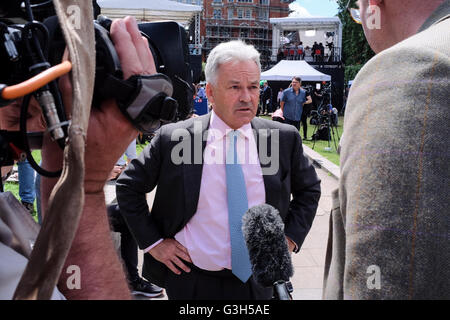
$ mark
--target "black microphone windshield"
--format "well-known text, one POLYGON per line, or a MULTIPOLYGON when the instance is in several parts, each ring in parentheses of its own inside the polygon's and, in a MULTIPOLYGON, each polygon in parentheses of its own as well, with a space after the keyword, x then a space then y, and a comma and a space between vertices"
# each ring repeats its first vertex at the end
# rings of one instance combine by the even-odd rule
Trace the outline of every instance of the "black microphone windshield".
POLYGON ((252 265, 253 276, 258 283, 265 287, 271 286, 277 281, 281 280, 288 281, 293 274, 293 268, 290 254, 284 232, 284 224, 277 209, 267 204, 262 204, 251 208, 244 214, 242 228, 244 237, 248 248, 250 261, 252 265))

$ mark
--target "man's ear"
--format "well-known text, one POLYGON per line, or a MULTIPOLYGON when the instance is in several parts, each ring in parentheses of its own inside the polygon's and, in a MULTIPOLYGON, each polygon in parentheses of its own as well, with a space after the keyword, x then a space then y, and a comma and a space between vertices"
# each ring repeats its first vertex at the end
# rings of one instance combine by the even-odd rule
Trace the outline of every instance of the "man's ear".
POLYGON ((213 86, 208 82, 205 89, 206 93, 209 103, 213 104, 214 103, 213 86))

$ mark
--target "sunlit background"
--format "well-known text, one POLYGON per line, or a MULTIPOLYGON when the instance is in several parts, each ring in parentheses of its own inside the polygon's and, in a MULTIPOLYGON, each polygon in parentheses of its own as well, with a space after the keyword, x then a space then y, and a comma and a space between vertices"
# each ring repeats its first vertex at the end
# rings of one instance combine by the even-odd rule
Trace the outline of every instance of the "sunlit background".
POLYGON ((289 5, 290 9, 295 11, 288 16, 292 17, 331 17, 335 16, 338 12, 338 5, 336 0, 297 0, 289 5))

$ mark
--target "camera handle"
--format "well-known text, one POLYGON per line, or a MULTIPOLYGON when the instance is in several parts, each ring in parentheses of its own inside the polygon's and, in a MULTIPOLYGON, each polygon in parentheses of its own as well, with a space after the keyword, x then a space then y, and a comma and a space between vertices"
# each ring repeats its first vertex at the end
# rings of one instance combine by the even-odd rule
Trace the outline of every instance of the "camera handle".
MULTIPOLYGON (((93 103, 94 107, 99 107, 101 102, 106 99, 112 98, 116 100, 120 110, 136 129, 146 134, 151 134, 163 124, 171 122, 175 119, 178 106, 177 101, 171 97, 173 94, 173 85, 171 79, 163 73, 159 73, 152 75, 148 75, 132 76, 126 80, 123 80, 123 74, 118 56, 108 31, 111 25, 111 20, 103 16, 99 16, 97 22, 94 22, 97 54, 97 59, 102 61, 102 67, 98 68, 94 90, 94 99, 93 103)), ((152 41, 148 36, 141 32, 142 36, 146 37, 149 43, 149 47, 156 61, 161 60, 158 51, 151 45, 152 41)), ((178 81, 175 76, 175 81, 178 81)))
POLYGON ((158 73, 153 75, 148 75, 132 76, 126 80, 120 79, 112 75, 108 75, 99 91, 100 95, 104 98, 112 98, 116 99, 119 108, 128 120, 140 131, 146 134, 152 133, 156 130, 163 124, 173 121, 176 115, 178 104, 172 97, 173 91, 173 87, 170 78, 163 74, 158 73))

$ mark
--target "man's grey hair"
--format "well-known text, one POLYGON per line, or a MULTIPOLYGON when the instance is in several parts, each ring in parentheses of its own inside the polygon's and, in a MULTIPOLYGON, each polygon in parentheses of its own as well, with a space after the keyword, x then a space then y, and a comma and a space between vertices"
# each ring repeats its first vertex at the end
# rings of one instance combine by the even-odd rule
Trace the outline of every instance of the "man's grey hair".
POLYGON ((240 40, 234 40, 228 42, 222 43, 216 46, 210 53, 207 59, 205 70, 205 74, 206 82, 216 85, 217 75, 217 71, 220 66, 225 63, 232 61, 247 61, 251 60, 255 62, 258 67, 259 71, 261 71, 260 56, 259 52, 251 45, 249 45, 240 40))

